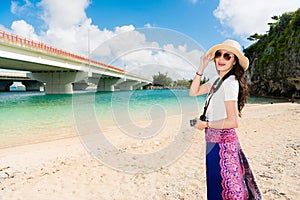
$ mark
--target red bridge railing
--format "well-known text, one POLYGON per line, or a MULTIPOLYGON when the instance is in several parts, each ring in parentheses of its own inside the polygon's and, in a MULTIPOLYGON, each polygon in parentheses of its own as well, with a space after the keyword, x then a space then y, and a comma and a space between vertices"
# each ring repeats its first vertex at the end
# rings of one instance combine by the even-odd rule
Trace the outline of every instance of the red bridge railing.
POLYGON ((105 64, 101 62, 91 59, 78 55, 59 49, 46 44, 41 42, 37 42, 32 40, 26 39, 25 37, 21 37, 17 35, 5 32, 6 31, 0 31, 0 38, 27 46, 33 48, 40 49, 47 52, 68 57, 73 58, 89 63, 102 66, 107 68, 110 69, 123 73, 125 72, 124 70, 110 65, 105 64))

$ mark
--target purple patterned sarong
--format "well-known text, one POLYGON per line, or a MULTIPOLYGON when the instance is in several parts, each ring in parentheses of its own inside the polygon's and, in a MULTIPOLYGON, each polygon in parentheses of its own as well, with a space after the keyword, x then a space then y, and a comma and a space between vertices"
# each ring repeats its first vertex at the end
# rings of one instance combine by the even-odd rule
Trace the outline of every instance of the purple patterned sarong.
POLYGON ((261 195, 255 181, 247 160, 240 146, 235 129, 219 129, 207 128, 205 132, 206 146, 206 164, 207 186, 207 195, 208 199, 219 200, 232 200, 261 199, 261 195))

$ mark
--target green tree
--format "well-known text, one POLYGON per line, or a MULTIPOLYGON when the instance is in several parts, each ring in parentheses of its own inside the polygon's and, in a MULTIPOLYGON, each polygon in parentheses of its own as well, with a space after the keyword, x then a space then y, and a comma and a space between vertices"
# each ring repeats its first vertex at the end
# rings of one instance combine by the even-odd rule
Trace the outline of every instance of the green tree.
POLYGON ((260 35, 256 33, 254 34, 247 38, 247 39, 251 41, 255 41, 261 39, 263 35, 260 35))
POLYGON ((157 85, 165 87, 171 86, 171 85, 173 81, 170 77, 167 76, 167 73, 163 74, 160 72, 158 72, 158 75, 153 75, 153 85, 157 85))
POLYGON ((184 80, 178 80, 174 82, 174 86, 177 87, 186 87, 186 88, 190 86, 190 82, 188 80, 182 79, 184 80))
MULTIPOLYGON (((200 85, 201 85, 209 81, 209 78, 205 77, 200 81, 200 85)), ((191 84, 193 80, 191 80, 193 79, 189 80, 189 85, 191 85, 191 84)))

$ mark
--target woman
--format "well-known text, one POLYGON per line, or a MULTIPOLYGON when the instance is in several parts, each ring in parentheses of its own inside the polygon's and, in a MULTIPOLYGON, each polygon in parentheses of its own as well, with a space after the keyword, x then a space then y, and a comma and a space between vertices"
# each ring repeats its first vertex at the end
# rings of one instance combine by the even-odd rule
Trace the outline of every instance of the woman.
POLYGON ((203 115, 197 121, 194 127, 200 130, 205 129, 206 149, 206 164, 207 196, 209 200, 218 200, 224 199, 228 200, 241 199, 261 199, 261 196, 245 156, 242 151, 234 128, 238 128, 238 119, 245 104, 248 93, 247 84, 244 75, 249 63, 248 58, 242 54, 240 44, 233 40, 227 40, 220 44, 216 45, 209 49, 208 53, 201 57, 199 68, 194 78, 190 88, 190 96, 196 96, 208 94, 203 115), (204 71, 210 60, 214 61, 219 76, 200 86, 200 81, 204 71))

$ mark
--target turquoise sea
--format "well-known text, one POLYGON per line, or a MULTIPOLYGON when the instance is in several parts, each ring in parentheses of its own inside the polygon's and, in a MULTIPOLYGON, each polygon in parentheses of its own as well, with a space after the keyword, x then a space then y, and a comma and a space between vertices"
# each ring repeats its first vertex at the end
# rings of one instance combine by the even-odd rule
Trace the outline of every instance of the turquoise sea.
MULTIPOLYGON (((89 103, 93 105, 93 113, 97 118, 98 123, 103 127, 115 126, 116 124, 129 123, 140 121, 163 118, 167 116, 187 114, 186 113, 197 116, 203 105, 206 96, 196 97, 189 97, 188 90, 137 90, 133 91, 101 92, 80 92, 70 95, 46 95, 42 92, 6 92, 0 93, 0 148, 57 139, 76 136, 76 120, 73 115, 81 106, 84 108, 83 104, 89 103), (80 97, 80 103, 77 101, 80 97)), ((248 103, 268 103, 277 101, 273 99, 255 98, 249 98, 248 103)))

